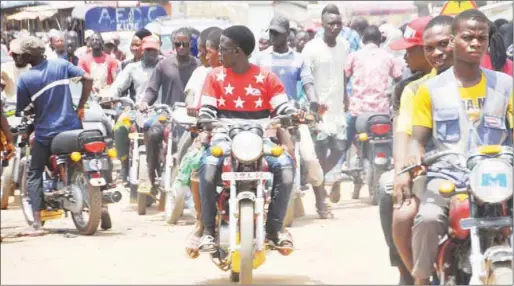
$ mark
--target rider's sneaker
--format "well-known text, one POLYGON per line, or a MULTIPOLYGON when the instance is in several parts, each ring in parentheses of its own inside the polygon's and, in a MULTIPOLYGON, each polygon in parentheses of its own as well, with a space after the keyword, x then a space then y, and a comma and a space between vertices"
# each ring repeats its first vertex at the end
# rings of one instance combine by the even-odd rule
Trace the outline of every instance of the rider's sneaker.
POLYGON ((214 237, 212 235, 206 234, 201 237, 200 242, 198 246, 198 251, 201 253, 215 253, 217 248, 214 237))

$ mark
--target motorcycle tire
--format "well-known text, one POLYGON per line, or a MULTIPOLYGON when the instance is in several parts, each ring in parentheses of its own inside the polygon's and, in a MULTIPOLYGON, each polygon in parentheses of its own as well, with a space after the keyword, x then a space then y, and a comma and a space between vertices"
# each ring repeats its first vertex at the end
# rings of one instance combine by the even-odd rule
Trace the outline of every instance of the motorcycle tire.
POLYGON ((240 202, 240 215, 239 220, 240 226, 240 263, 239 282, 244 285, 248 285, 252 284, 253 277, 253 264, 254 242, 254 222, 255 224, 254 215, 254 205, 253 201, 244 200, 240 202))
POLYGON ((505 263, 501 263, 493 264, 493 269, 488 282, 489 285, 513 285, 513 274, 512 263, 510 262, 503 262, 505 263))
POLYGON ((333 203, 337 203, 340 201, 341 193, 341 181, 335 181, 332 185, 331 191, 329 197, 331 202, 333 203))
POLYGON ((354 183, 354 188, 352 194, 352 199, 355 200, 359 199, 360 195, 360 191, 362 187, 362 184, 360 183, 354 183))
POLYGON ((21 208, 24 215, 26 221, 29 226, 33 224, 34 220, 34 216, 32 208, 29 197, 28 196, 27 184, 28 174, 28 168, 26 168, 23 164, 20 168, 20 169, 22 176, 20 183, 21 208))
MULTIPOLYGON (((146 154, 140 154, 139 157, 139 169, 138 174, 140 184, 141 182, 142 181, 149 182, 146 154)), ((146 195, 138 192, 137 195, 137 211, 138 215, 146 215, 146 208, 149 207, 149 198, 150 200, 150 207, 151 205, 151 198, 150 198, 146 195)), ((141 186, 141 184, 138 185, 141 186)))
POLYGON ((112 223, 110 215, 108 211, 109 210, 104 209, 103 211, 102 209, 101 222, 100 226, 102 230, 108 230, 112 228, 112 223))
MULTIPOLYGON (((102 214, 103 196, 100 187, 94 187, 89 184, 86 178, 86 189, 80 189, 84 193, 88 193, 83 197, 88 199, 84 203, 88 205, 89 213, 89 218, 88 222, 84 226, 82 219, 82 215, 72 213, 71 215, 75 226, 77 229, 79 234, 84 235, 93 235, 97 230, 100 223, 101 218, 102 214)), ((80 176, 86 177, 81 166, 76 166, 71 172, 71 183, 76 184, 80 176)))
POLYGON ((185 200, 187 189, 183 187, 180 187, 175 189, 173 193, 169 193, 166 195, 165 218, 166 223, 171 224, 176 224, 182 215, 185 207, 185 200))
POLYGON ((4 210, 8 209, 8 205, 10 196, 14 195, 15 185, 13 179, 14 163, 12 159, 10 163, 7 167, 3 168, 2 174, 1 185, 2 192, 0 209, 4 210))
POLYGON ((378 196, 377 198, 378 192, 378 187, 379 181, 378 183, 379 177, 375 169, 374 168, 371 172, 368 184, 368 188, 369 196, 371 199, 371 204, 375 206, 378 205, 378 196))
POLYGON ((239 281, 239 273, 237 272, 235 272, 231 270, 230 275, 230 281, 233 282, 238 283, 239 281))
POLYGON ((138 185, 136 185, 130 184, 130 204, 136 204, 137 202, 137 193, 138 185))

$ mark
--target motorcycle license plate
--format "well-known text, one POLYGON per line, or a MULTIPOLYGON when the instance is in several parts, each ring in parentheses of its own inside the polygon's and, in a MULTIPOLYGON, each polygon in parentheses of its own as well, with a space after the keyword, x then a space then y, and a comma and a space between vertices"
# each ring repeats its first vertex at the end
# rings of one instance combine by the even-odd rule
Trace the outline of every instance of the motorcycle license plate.
POLYGON ((222 180, 227 181, 233 181, 231 180, 238 181, 259 180, 271 180, 273 176, 272 173, 266 172, 227 172, 222 174, 222 180))
POLYGON ((84 171, 88 172, 89 171, 97 171, 108 170, 108 162, 107 158, 101 158, 99 159, 95 159, 83 160, 83 165, 84 171))
POLYGON ((503 227, 507 227, 512 226, 513 222, 512 218, 510 217, 487 217, 485 218, 469 218, 463 219, 460 221, 460 225, 462 229, 471 229, 472 227, 483 228, 503 227))

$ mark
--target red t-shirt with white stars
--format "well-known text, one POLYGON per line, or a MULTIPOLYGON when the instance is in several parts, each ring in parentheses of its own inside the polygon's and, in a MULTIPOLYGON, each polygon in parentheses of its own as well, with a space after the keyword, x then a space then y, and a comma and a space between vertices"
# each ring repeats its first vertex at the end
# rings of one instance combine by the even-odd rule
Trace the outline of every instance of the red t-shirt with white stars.
POLYGON ((244 74, 234 74, 230 68, 216 67, 208 74, 203 88, 201 101, 200 116, 204 117, 219 118, 234 118, 251 120, 269 118, 271 113, 281 114, 289 108, 288 99, 283 86, 278 77, 271 72, 252 64, 248 72, 244 74))

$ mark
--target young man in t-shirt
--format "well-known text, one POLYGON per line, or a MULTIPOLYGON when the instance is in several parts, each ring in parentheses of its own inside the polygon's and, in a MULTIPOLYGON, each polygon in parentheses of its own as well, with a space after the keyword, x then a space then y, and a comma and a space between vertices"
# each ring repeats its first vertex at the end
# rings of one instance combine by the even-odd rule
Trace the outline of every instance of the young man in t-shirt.
POLYGON ((98 93, 112 84, 117 75, 118 67, 118 61, 103 51, 103 39, 100 33, 94 33, 89 40, 92 51, 79 60, 78 66, 93 77, 93 92, 98 93))
POLYGON ((25 110, 31 103, 34 107, 35 121, 35 140, 31 150, 31 158, 28 175, 27 189, 34 214, 34 223, 28 231, 28 235, 40 234, 41 222, 41 210, 43 206, 43 185, 42 174, 51 154, 51 142, 55 136, 62 132, 81 128, 81 119, 84 114, 84 107, 92 88, 92 79, 81 69, 62 59, 46 60, 43 55, 45 48, 44 43, 36 37, 30 36, 21 41, 19 51, 13 51, 22 56, 23 61, 30 64, 33 68, 21 75, 18 83, 16 112, 20 112, 25 110), (83 84, 82 93, 76 112, 74 109, 69 84, 70 79, 80 77, 83 84))
MULTIPOLYGON (((288 98, 283 86, 277 76, 250 63, 248 59, 255 47, 255 39, 253 34, 247 27, 235 25, 224 30, 220 39, 220 53, 222 57, 223 67, 219 67, 212 70, 207 77, 202 94, 202 106, 199 113, 200 118, 207 118, 236 119, 259 122, 269 118, 271 114, 291 114, 297 112, 288 102, 288 98)), ((292 159, 285 153, 278 158, 267 155, 266 159, 273 175, 273 201, 270 205, 267 215, 266 231, 268 240, 281 247, 281 253, 287 256, 292 250, 292 237, 286 232, 282 232, 282 223, 286 212, 291 190, 293 185, 294 169, 292 159)), ((205 152, 199 172, 202 209, 202 222, 204 226, 203 234, 199 247, 200 252, 213 253, 216 249, 215 237, 216 203, 216 183, 219 178, 218 170, 223 161, 205 152)), ((211 146, 226 141, 226 136, 218 136, 214 133, 211 142, 211 146)))
POLYGON ((322 19, 324 31, 323 36, 314 39, 307 43, 302 53, 308 65, 311 69, 314 79, 314 85, 320 104, 324 104, 329 108, 322 117, 322 122, 318 123, 317 134, 315 139, 317 156, 325 174, 331 171, 337 164, 343 154, 347 138, 346 133, 346 120, 345 113, 348 107, 346 94, 345 66, 346 60, 350 49, 347 41, 338 35, 343 27, 341 16, 338 11, 328 11, 322 15, 322 19))
MULTIPOLYGON (((272 47, 265 50, 256 55, 254 59, 255 64, 259 66, 270 70, 279 77, 285 88, 289 101, 293 103, 297 106, 301 105, 297 90, 298 82, 302 83, 301 88, 305 90, 309 103, 306 107, 315 114, 319 113, 320 106, 319 101, 314 88, 314 80, 311 71, 302 55, 296 52, 288 46, 287 42, 290 31, 289 20, 280 16, 273 18, 270 24, 269 30, 272 47)), ((325 199, 326 193, 324 189, 323 171, 317 158, 313 141, 308 126, 302 125, 298 128, 301 138, 299 146, 302 161, 305 162, 307 173, 307 181, 312 184, 316 200, 316 208, 319 215, 323 220, 332 216, 330 209, 326 206, 325 199)))

